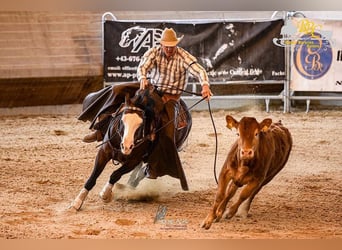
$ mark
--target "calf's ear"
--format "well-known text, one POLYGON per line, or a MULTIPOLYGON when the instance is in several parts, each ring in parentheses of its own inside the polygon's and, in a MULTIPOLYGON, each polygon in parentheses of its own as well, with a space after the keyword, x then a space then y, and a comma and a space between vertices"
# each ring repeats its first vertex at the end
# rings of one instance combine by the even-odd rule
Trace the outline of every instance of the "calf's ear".
POLYGON ((228 115, 226 117, 226 127, 230 129, 234 128, 233 127, 237 129, 238 125, 238 123, 232 116, 228 115))
POLYGON ((272 123, 272 119, 268 118, 264 119, 259 125, 259 127, 262 132, 267 132, 269 128, 272 123))

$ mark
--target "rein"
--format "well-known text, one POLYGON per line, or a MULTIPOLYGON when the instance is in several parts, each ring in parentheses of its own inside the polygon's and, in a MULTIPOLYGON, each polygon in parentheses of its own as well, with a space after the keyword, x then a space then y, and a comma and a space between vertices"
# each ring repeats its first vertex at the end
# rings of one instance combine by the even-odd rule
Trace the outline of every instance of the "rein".
MULTIPOLYGON (((169 121, 163 126, 154 131, 154 133, 157 133, 158 132, 169 125, 171 122, 175 122, 175 119, 178 117, 175 117, 175 118, 169 121)), ((188 109, 189 111, 201 102, 207 98, 208 97, 203 97, 205 98, 202 98, 190 107, 188 109)), ((178 113, 180 114, 184 114, 186 111, 181 112, 183 113, 178 113)))

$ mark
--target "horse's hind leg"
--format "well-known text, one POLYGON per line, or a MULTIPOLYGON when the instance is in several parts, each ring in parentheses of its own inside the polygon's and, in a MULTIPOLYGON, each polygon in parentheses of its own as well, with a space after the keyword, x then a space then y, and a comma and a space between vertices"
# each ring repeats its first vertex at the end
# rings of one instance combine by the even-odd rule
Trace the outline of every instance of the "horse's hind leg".
POLYGON ((136 166, 132 172, 128 181, 127 182, 128 185, 134 188, 135 188, 139 185, 140 181, 146 177, 145 168, 144 166, 143 168, 143 161, 136 166))
POLYGON ((95 161, 95 163, 92 174, 90 176, 82 189, 78 195, 75 199, 71 204, 70 207, 75 209, 76 211, 80 210, 90 190, 95 186, 97 178, 98 178, 104 169, 111 157, 109 153, 108 155, 103 148, 100 148, 100 149, 97 154, 95 161))

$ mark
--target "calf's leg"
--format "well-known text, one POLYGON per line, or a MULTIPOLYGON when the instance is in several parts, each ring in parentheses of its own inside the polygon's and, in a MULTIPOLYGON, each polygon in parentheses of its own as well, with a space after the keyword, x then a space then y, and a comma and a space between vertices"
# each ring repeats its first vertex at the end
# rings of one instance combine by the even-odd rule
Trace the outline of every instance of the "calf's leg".
POLYGON ((240 205, 236 214, 237 215, 243 218, 247 218, 249 210, 253 200, 257 193, 261 190, 262 186, 260 186, 253 194, 252 196, 247 199, 240 205))
MULTIPOLYGON (((227 214, 226 217, 228 219, 232 218, 236 213, 240 205, 247 199, 253 197, 254 193, 255 193, 259 190, 260 186, 260 182, 256 181, 252 181, 250 182, 242 188, 241 192, 236 202, 230 206, 227 214)), ((249 203, 245 209, 249 209, 249 206, 252 199, 251 199, 249 203)))
POLYGON ((224 199, 227 187, 228 184, 231 179, 231 175, 227 167, 224 166, 221 171, 219 178, 218 185, 218 189, 215 198, 214 204, 211 211, 209 213, 201 225, 202 228, 209 229, 212 223, 217 217, 216 212, 218 207, 224 199))
POLYGON ((221 219, 223 214, 226 209, 227 204, 229 201, 235 194, 238 188, 238 186, 231 180, 226 191, 224 199, 222 200, 217 209, 216 213, 217 219, 216 217, 216 222, 217 222, 221 219))

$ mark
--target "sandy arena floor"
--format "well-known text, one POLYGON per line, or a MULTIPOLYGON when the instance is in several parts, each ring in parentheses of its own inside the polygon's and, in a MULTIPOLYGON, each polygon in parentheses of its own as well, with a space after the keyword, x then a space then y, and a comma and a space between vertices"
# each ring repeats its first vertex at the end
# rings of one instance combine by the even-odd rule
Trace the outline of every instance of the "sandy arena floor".
MULTIPOLYGON (((191 191, 186 192, 182 191, 178 180, 167 176, 153 180, 144 179, 134 192, 129 192, 120 185, 115 188, 115 201, 108 203, 103 203, 98 194, 116 166, 109 163, 79 212, 68 208, 90 174, 97 150, 96 143, 87 144, 80 140, 88 131, 89 124, 76 120, 77 115, 6 116, 0 118, 0 129, 1 133, 0 150, 1 181, 0 186, 0 238, 31 239, 79 238, 102 239, 133 239, 137 238, 150 239, 239 239, 243 238, 262 239, 321 239, 342 238, 342 152, 341 148, 342 136, 341 130, 342 110, 311 111, 307 114, 302 111, 286 114, 279 111, 266 112, 258 110, 235 111, 221 110, 213 113, 217 128, 218 142, 217 174, 220 169, 230 146, 236 137, 235 132, 225 128, 225 115, 229 113, 239 120, 242 116, 255 116, 259 122, 266 117, 282 121, 292 133, 294 144, 292 153, 286 166, 256 197, 250 211, 251 216, 246 219, 235 217, 230 220, 223 219, 208 230, 199 227, 211 207, 216 190, 216 185, 213 172, 215 145, 213 129, 208 112, 193 112, 193 127, 185 148, 180 154, 191 191), (155 220, 158 209, 164 209, 166 215, 164 220, 155 220)), ((129 174, 120 179, 120 184, 126 184, 129 174)))

